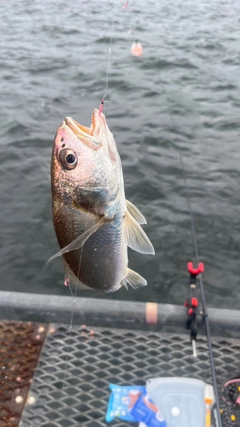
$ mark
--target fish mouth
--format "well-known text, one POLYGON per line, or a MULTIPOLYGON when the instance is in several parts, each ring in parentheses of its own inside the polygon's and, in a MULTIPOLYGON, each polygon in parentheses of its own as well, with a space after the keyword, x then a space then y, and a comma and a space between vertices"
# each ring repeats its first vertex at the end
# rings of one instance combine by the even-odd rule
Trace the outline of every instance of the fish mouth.
POLYGON ((80 137, 81 136, 89 136, 87 135, 93 136, 93 131, 92 126, 90 127, 86 127, 80 124, 70 117, 66 117, 63 123, 63 125, 68 126, 76 136, 80 137))
POLYGON ((99 140, 99 130, 100 132, 102 122, 105 121, 105 116, 101 113, 100 113, 98 109, 95 109, 92 114, 92 122, 90 127, 87 127, 80 124, 72 118, 67 116, 63 122, 62 126, 70 128, 73 133, 83 142, 90 146, 91 148, 95 148, 100 146, 101 145, 102 145, 99 140))

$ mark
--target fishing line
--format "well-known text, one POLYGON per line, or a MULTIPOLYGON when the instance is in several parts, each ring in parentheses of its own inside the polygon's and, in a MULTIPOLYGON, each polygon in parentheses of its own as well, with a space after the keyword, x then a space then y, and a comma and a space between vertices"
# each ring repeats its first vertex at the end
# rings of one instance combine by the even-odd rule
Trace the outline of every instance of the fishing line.
MULTIPOLYGON (((220 408, 218 392, 216 375, 214 359, 213 355, 210 328, 208 316, 207 311, 207 307, 205 294, 205 290, 202 277, 202 273, 199 276, 200 289, 202 301, 203 313, 204 320, 205 324, 206 334, 208 343, 209 357, 212 375, 213 385, 215 397, 217 412, 216 419, 217 417, 218 427, 222 427, 222 424, 220 412, 220 408)), ((193 242, 197 265, 199 264, 199 254, 195 227, 193 213, 191 206, 186 175, 183 159, 180 149, 175 148, 179 155, 182 173, 184 183, 186 198, 190 220, 191 226, 191 230, 193 242)), ((171 112, 171 105, 169 108, 169 113, 170 119, 172 123, 172 127, 175 128, 173 118, 171 112)), ((167 97, 166 88, 163 85, 163 91, 167 97)), ((195 350, 196 353, 196 347, 195 350)))
MULTIPOLYGON (((106 102, 111 102, 107 100, 107 96, 109 80, 110 63, 111 53, 113 38, 113 33, 115 21, 116 11, 116 6, 117 0, 115 0, 114 5, 112 20, 111 25, 110 36, 108 52, 107 67, 106 77, 105 92, 100 105, 99 112, 101 113, 104 107, 106 102)), ((81 264, 83 247, 82 246, 79 258, 78 276, 79 278, 81 264)), ((77 284, 75 287, 75 295, 74 295, 76 298, 77 288, 77 284)), ((88 221, 86 219, 85 228, 85 232, 86 230, 88 221)), ((89 212, 90 206, 89 208, 88 206, 88 214, 89 212)), ((106 112, 105 110, 105 114, 106 116, 106 112)), ((97 153, 94 154, 97 155, 97 153)))
MULTIPOLYGON (((115 21, 116 11, 116 6, 117 0, 115 0, 111 26, 110 35, 109 46, 108 50, 107 69, 106 76, 105 91, 104 95, 102 99, 102 106, 106 103, 104 102, 109 102, 111 101, 107 101, 107 95, 109 83, 110 62, 111 56, 112 47, 113 39, 113 34, 115 21)), ((106 114, 106 107, 105 109, 105 116, 106 114)))
MULTIPOLYGON (((73 293, 70 282, 69 284, 68 282, 68 287, 71 295, 73 299, 72 302, 72 306, 70 323, 68 331, 67 351, 65 362, 64 373, 62 385, 62 389, 63 391, 64 382, 66 378, 67 367, 67 363, 69 359, 70 349, 70 345, 73 327, 73 323, 75 311, 75 307, 77 292, 77 283, 75 283, 75 288, 74 293, 73 293)), ((80 274, 81 262, 82 262, 83 246, 80 250, 79 261, 77 278, 80 274)), ((86 220, 84 228, 84 231, 86 231, 88 222, 88 218, 86 215, 86 220)), ((89 213, 90 206, 88 209, 87 213, 89 213)))
MULTIPOLYGON (((205 295, 205 290, 202 277, 202 273, 199 276, 200 289, 202 301, 203 315, 202 313, 204 319, 207 339, 208 343, 209 357, 212 375, 213 385, 215 396, 216 405, 217 413, 217 417, 218 427, 222 427, 222 424, 220 412, 220 407, 219 400, 217 383, 215 367, 214 359, 213 355, 210 328, 208 316, 207 311, 207 307, 205 295)), ((193 243, 197 265, 199 264, 199 253, 196 233, 193 213, 190 201, 189 191, 183 159, 180 149, 175 148, 179 155, 184 185, 187 204, 191 227, 191 231, 193 243)), ((170 118, 174 128, 174 121, 170 112, 170 118)))
MULTIPOLYGON (((207 311, 207 307, 205 295, 205 291, 202 276, 200 273, 199 279, 202 302, 202 306, 203 316, 205 323, 206 332, 208 344, 209 356, 212 374, 214 392, 215 394, 215 399, 217 411, 217 415, 218 427, 222 427, 222 424, 220 412, 220 407, 219 400, 217 383, 215 367, 214 358, 212 348, 211 336, 210 329, 209 321, 207 311)), ((197 240, 193 214, 191 207, 186 176, 182 155, 179 150, 179 154, 182 171, 185 189, 186 198, 188 207, 189 214, 193 241, 197 265, 199 264, 199 257, 197 240)))
MULTIPOLYGON (((201 294, 203 311, 203 315, 205 323, 206 334, 208 343, 209 357, 212 375, 213 385, 215 395, 217 414, 218 427, 222 427, 222 424, 220 412, 220 408, 216 376, 214 359, 213 355, 211 338, 209 321, 207 311, 207 307, 205 295, 205 291, 203 281, 201 273, 199 276, 200 290, 201 294)), ((199 254, 195 227, 193 213, 190 201, 189 192, 184 164, 182 155, 180 149, 175 148, 179 155, 184 185, 187 204, 189 216, 190 218, 192 239, 196 258, 197 266, 199 263, 199 254)), ((172 127, 175 128, 173 118, 171 112, 171 105, 169 108, 169 113, 170 119, 172 123, 172 127)), ((165 87, 164 89, 165 95, 167 95, 165 87)), ((195 350, 196 353, 196 347, 195 350)))
MULTIPOLYGON (((105 102, 110 102, 108 101, 107 100, 107 96, 109 80, 110 63, 111 53, 113 38, 113 33, 115 21, 116 11, 116 6, 117 0, 115 0, 114 5, 112 20, 111 25, 110 36, 108 52, 107 67, 106 77, 105 92, 100 105, 100 113, 105 105, 105 102)), ((81 264, 83 247, 82 246, 80 253, 79 259, 78 276, 79 278, 81 264)), ((77 289, 77 284, 75 287, 75 292, 74 297, 76 297, 77 289)), ((87 225, 88 220, 86 219, 85 227, 85 231, 86 231, 87 225)), ((89 208, 88 206, 88 212, 86 213, 89 213, 90 206, 89 208)))
MULTIPOLYGON (((115 0, 113 13, 111 25, 109 47, 108 51, 107 68, 106 76, 105 93, 102 99, 100 106, 100 111, 101 113, 104 106, 107 101, 107 96, 109 81, 110 62, 112 45, 113 39, 113 33, 115 20, 116 10, 116 6, 117 0, 115 0)), ((75 289, 73 293, 70 283, 68 285, 70 293, 73 299, 72 306, 71 316, 68 334, 68 345, 66 358, 65 363, 64 375, 63 382, 64 382, 66 376, 67 364, 69 356, 70 348, 70 343, 73 326, 74 315, 75 311, 75 307, 77 292, 77 283, 75 283, 75 289)), ((79 279, 82 260, 83 250, 83 246, 80 250, 78 268, 77 278, 79 279)), ((88 223, 88 215, 86 216, 86 220, 84 228, 84 231, 86 231, 88 223)), ((90 207, 88 207, 87 214, 89 213, 90 207)), ((62 387, 63 389, 63 384, 62 387)))
POLYGON ((190 219, 192 235, 193 242, 195 253, 197 265, 199 262, 199 257, 197 241, 195 229, 195 227, 193 215, 190 203, 189 193, 188 192, 188 188, 185 170, 183 160, 182 155, 180 151, 178 151, 179 155, 183 178, 185 190, 186 198, 188 209, 190 219))
POLYGON ((75 295, 73 295, 73 294, 70 283, 69 283, 68 287, 69 287, 70 292, 73 299, 72 304, 71 316, 70 323, 68 331, 68 335, 66 355, 64 370, 64 374, 62 382, 62 389, 63 391, 64 383, 64 382, 66 378, 67 367, 67 363, 69 359, 70 349, 70 344, 72 333, 73 323, 74 311, 76 299, 76 288, 75 291, 75 295))

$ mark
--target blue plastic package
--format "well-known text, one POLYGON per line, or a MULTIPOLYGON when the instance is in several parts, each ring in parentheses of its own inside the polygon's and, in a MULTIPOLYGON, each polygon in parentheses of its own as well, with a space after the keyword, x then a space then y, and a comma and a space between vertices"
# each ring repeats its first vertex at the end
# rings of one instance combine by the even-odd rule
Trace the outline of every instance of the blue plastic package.
POLYGON ((105 418, 107 422, 111 422, 115 417, 125 421, 133 421, 131 422, 137 421, 131 413, 131 410, 143 392, 147 392, 145 386, 119 386, 114 384, 110 384, 111 393, 108 405, 107 413, 105 418))
POLYGON ((155 404, 146 391, 143 391, 140 395, 138 399, 135 403, 130 410, 131 415, 133 416, 135 420, 141 422, 145 423, 148 427, 167 427, 167 424, 158 408, 157 408, 155 404))

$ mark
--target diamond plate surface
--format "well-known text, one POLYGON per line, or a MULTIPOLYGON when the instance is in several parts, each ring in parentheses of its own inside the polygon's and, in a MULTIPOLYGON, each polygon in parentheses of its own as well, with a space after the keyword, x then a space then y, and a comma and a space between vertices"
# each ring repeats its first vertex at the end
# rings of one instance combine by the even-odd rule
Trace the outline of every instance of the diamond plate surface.
MULTIPOLYGON (((69 330, 69 326, 61 325, 50 329, 51 334, 47 337, 33 381, 30 394, 36 398, 36 403, 32 406, 25 407, 19 427, 73 427, 77 426, 92 427, 100 427, 108 425, 105 421, 105 415, 110 394, 109 383, 115 383, 121 385, 144 385, 149 377, 170 376, 178 376, 198 378, 212 383, 207 344, 205 337, 199 337, 197 346, 198 358, 193 357, 188 335, 176 335, 124 330, 80 327, 69 330)), ((219 388, 233 372, 240 358, 240 341, 226 339, 212 342, 219 388)), ((117 427, 124 427, 131 424, 115 419, 112 424, 117 427)), ((223 426, 231 425, 228 414, 223 426)), ((133 427, 139 424, 131 423, 133 427)))

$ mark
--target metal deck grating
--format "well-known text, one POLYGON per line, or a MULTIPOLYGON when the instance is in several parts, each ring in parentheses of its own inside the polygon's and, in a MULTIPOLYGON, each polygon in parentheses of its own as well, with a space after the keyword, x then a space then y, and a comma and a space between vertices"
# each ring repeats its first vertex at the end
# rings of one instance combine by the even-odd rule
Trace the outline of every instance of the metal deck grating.
MULTIPOLYGON (((175 335, 114 329, 75 327, 69 333, 69 326, 51 326, 34 377, 30 393, 36 400, 35 404, 25 407, 19 427, 72 427, 76 426, 99 427, 110 425, 104 421, 110 393, 109 383, 114 383, 122 385, 144 385, 149 377, 170 376, 179 376, 199 378, 211 383, 211 376, 206 339, 199 337, 198 344, 198 359, 193 358, 188 335, 175 335)), ((227 339, 214 341, 213 347, 219 387, 236 372, 237 364, 240 359, 240 341, 227 339)), ((116 419, 110 424, 119 427, 134 426, 139 424, 123 422, 116 419)), ((225 420, 224 426, 238 425, 225 420)))

